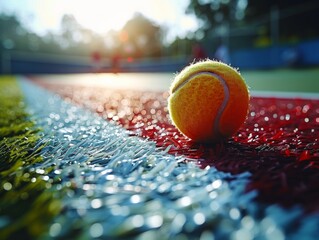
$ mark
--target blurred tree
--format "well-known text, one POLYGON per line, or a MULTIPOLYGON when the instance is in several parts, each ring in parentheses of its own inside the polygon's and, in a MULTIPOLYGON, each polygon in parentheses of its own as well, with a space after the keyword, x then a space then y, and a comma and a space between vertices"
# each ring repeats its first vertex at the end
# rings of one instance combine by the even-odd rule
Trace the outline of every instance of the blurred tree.
POLYGON ((89 29, 84 28, 83 26, 79 24, 73 15, 66 14, 62 17, 61 24, 61 36, 58 36, 57 39, 60 45, 68 54, 77 55, 91 56, 93 52, 98 52, 101 56, 105 55, 106 50, 104 38, 100 35, 96 33, 89 29))
POLYGON ((231 32, 236 28, 241 27, 245 16, 245 12, 247 7, 247 0, 191 0, 185 13, 194 13, 197 17, 202 23, 202 29, 199 29, 200 32, 204 32, 204 38, 200 41, 203 41, 205 45, 212 45, 207 50, 212 53, 216 51, 218 45, 221 41, 225 43, 228 47, 236 48, 242 43, 246 44, 248 42, 244 39, 240 39, 239 41, 234 41, 234 34, 237 37, 242 34, 242 30, 236 33, 231 32))
POLYGON ((17 33, 19 33, 23 34, 22 28, 20 24, 20 23, 15 16, 1 15, 0 16, 0 39, 1 43, 0 48, 2 51, 5 50, 10 50, 15 48, 17 44, 16 43, 16 37, 17 33))
POLYGON ((56 53, 59 47, 54 38, 53 34, 48 34, 45 36, 41 37, 34 33, 28 31, 20 22, 15 16, 0 15, 0 43, 1 43, 0 47, 1 51, 21 51, 26 52, 30 51, 34 52, 41 51, 41 52, 56 53))
POLYGON ((317 25, 317 13, 319 9, 319 0, 261 0, 257 1, 247 0, 191 0, 187 9, 187 13, 193 13, 202 21, 205 37, 212 41, 218 37, 228 37, 228 44, 233 48, 251 47, 255 43, 259 46, 263 46, 271 44, 277 44, 281 42, 287 42, 318 37, 319 33, 317 25))
POLYGON ((124 56, 137 57, 157 57, 161 55, 162 43, 162 32, 160 27, 147 18, 138 12, 133 18, 126 23, 122 29, 119 34, 119 38, 124 56))
POLYGON ((202 19, 203 27, 206 36, 214 33, 220 36, 225 36, 227 33, 230 24, 236 23, 244 18, 244 11, 247 5, 247 0, 191 0, 186 11, 188 13, 194 13, 201 21, 202 19))
POLYGON ((127 22, 123 29, 117 32, 113 30, 103 35, 94 32, 81 26, 73 15, 66 14, 62 17, 60 31, 59 33, 55 33, 49 32, 42 37, 26 29, 22 23, 14 16, 0 15, 0 52, 9 51, 51 53, 62 55, 92 56, 92 53, 98 52, 103 57, 110 57, 121 52, 121 55, 129 57, 156 57, 161 55, 162 47, 162 28, 140 14, 136 14, 132 19, 127 22))
POLYGON ((275 43, 282 42, 293 41, 319 37, 318 25, 317 22, 318 17, 317 16, 319 8, 319 1, 317 0, 263 0, 261 1, 249 1, 245 19, 247 23, 262 26, 266 29, 269 37, 277 38, 275 43), (276 34, 279 36, 270 36, 276 34))

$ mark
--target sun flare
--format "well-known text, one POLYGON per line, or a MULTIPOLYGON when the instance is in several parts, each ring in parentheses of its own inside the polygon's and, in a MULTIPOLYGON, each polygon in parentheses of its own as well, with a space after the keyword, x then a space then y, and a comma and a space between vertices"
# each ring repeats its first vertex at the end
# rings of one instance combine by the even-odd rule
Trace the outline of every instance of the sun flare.
POLYGON ((80 0, 73 3, 72 13, 77 20, 86 27, 99 32, 104 32, 110 29, 118 30, 133 16, 135 12, 138 12, 138 7, 137 9, 133 1, 109 1, 89 0, 91 1, 80 0))

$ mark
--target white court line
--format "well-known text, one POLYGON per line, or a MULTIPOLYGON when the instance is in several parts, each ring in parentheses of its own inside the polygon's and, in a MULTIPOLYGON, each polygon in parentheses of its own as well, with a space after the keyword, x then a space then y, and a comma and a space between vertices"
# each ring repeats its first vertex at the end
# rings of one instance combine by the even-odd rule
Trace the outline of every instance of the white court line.
POLYGON ((261 206, 254 200, 256 192, 245 192, 245 188, 250 179, 250 173, 246 172, 239 175, 233 175, 219 171, 214 168, 201 169, 191 162, 184 162, 181 158, 156 149, 155 143, 150 141, 129 135, 125 129, 110 123, 99 116, 89 111, 71 104, 49 91, 43 89, 20 76, 20 82, 28 109, 33 113, 31 117, 43 129, 42 136, 47 144, 41 151, 44 162, 38 163, 37 168, 47 169, 53 185, 73 186, 63 200, 64 212, 55 221, 61 228, 61 234, 70 232, 83 225, 83 238, 92 238, 97 235, 93 230, 99 229, 99 237, 106 239, 118 239, 123 236, 128 237, 131 232, 145 234, 142 239, 167 239, 184 238, 188 235, 196 239, 242 239, 237 236, 252 236, 256 239, 265 239, 264 235, 272 239, 311 239, 311 236, 318 236, 319 219, 317 215, 311 215, 301 221, 302 210, 296 207, 287 211, 276 205, 261 206), (244 218, 250 221, 251 228, 245 227, 244 218), (300 227, 291 229, 291 225, 300 227))

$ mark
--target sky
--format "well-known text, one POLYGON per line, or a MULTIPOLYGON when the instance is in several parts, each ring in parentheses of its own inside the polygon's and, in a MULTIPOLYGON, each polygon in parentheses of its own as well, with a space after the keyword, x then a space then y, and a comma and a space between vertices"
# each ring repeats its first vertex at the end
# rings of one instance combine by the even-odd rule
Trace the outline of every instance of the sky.
POLYGON ((189 0, 0 0, 0 12, 4 13, 15 14, 25 25, 29 29, 41 35, 43 35, 49 31, 57 32, 59 30, 61 19, 64 14, 72 14, 81 25, 94 31, 100 33, 105 33, 112 29, 117 30, 121 29, 124 25, 136 12, 140 12, 146 17, 159 24, 166 27, 168 30, 167 36, 168 40, 177 36, 183 37, 189 33, 194 31, 198 28, 199 24, 194 16, 185 14, 185 10, 188 4, 189 0))

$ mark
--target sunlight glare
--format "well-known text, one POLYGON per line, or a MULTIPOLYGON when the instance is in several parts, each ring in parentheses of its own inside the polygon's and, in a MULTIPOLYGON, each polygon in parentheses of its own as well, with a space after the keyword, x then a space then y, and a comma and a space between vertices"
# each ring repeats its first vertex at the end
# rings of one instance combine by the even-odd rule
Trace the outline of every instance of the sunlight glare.
POLYGON ((70 1, 69 3, 71 7, 70 12, 72 12, 74 16, 83 26, 98 32, 104 32, 111 29, 118 30, 123 27, 127 20, 131 18, 135 12, 139 10, 134 8, 134 1, 123 1, 119 0, 110 2, 111 1, 89 0, 91 1, 83 0, 78 0, 76 1, 70 1))
POLYGON ((80 26, 93 31, 99 34, 105 34, 111 30, 120 31, 128 20, 132 19, 136 13, 140 13, 156 24, 158 24, 166 30, 165 39, 173 41, 176 36, 182 37, 194 31, 199 27, 197 19, 192 15, 186 15, 185 10, 189 2, 189 0, 121 0, 46 0, 45 5, 42 0, 13 0, 11 1, 3 1, 2 4, 4 5, 0 11, 11 12, 16 14, 25 24, 28 28, 33 30, 38 34, 44 35, 50 31, 59 33, 61 28, 61 21, 64 15, 73 15, 80 26))

